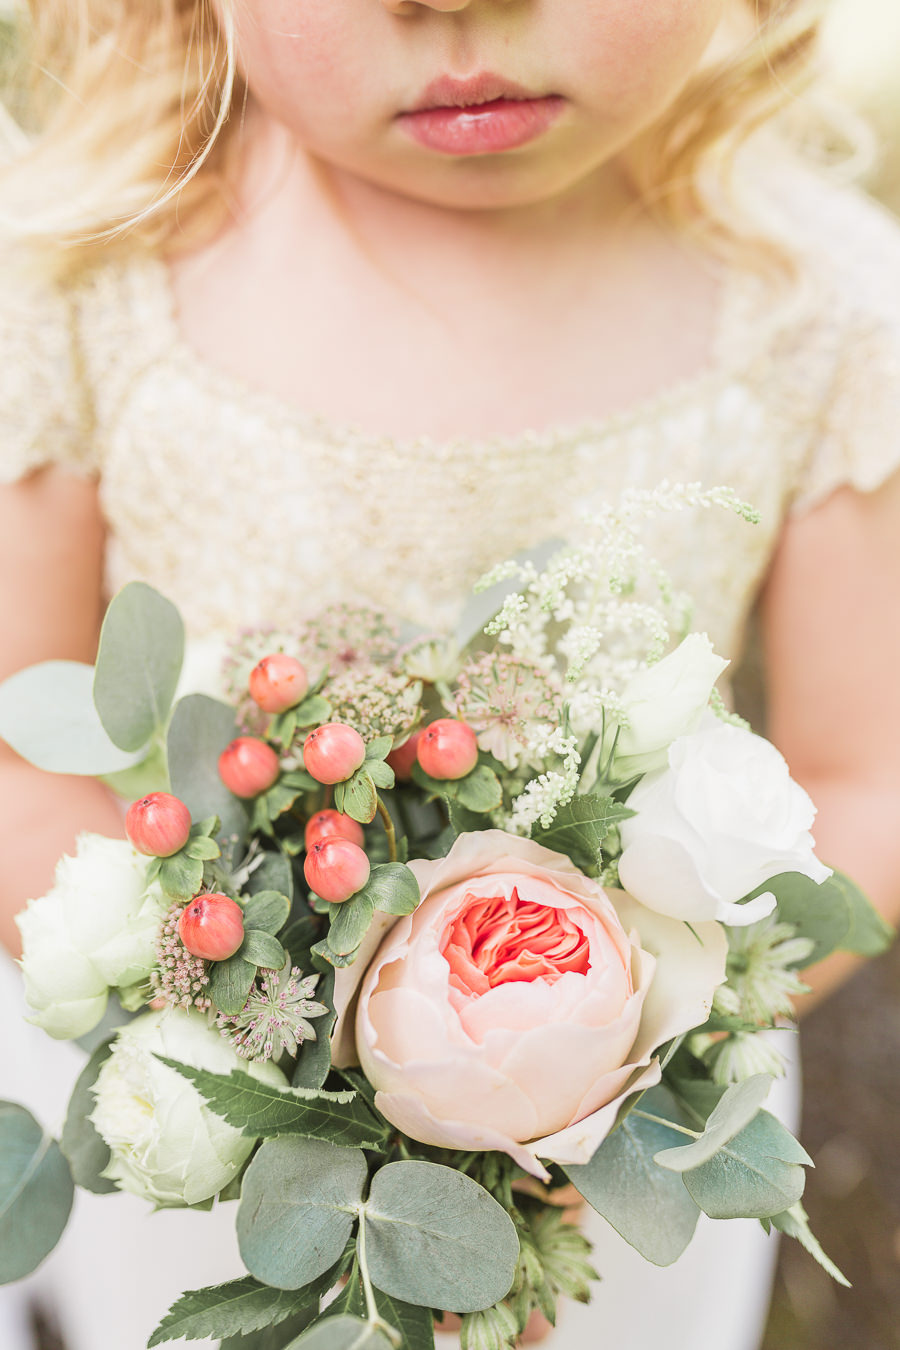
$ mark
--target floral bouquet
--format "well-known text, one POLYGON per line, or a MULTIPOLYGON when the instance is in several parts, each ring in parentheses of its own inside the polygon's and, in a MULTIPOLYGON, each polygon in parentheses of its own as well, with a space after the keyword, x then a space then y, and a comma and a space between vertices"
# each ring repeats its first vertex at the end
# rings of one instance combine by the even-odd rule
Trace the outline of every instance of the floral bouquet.
POLYGON ((801 1202, 808 1155, 763 1103, 781 1060, 768 1030, 790 1015, 804 967, 837 947, 874 955, 890 935, 856 888, 813 856, 813 806, 773 747, 726 711, 714 687, 726 664, 689 625, 689 610, 639 540, 645 516, 690 505, 752 514, 726 491, 666 487, 632 494, 584 524, 579 546, 506 564, 484 580, 468 624, 455 635, 398 632, 382 614, 351 607, 332 609, 290 631, 246 631, 228 642, 214 692, 184 692, 182 622, 173 605, 143 583, 131 583, 109 605, 95 667, 55 661, 14 675, 0 690, 0 733, 42 768, 102 776, 128 800, 125 841, 82 835, 49 892, 21 914, 26 992, 35 1022, 56 1038, 94 1038, 58 1144, 18 1105, 1 1106, 0 1278, 18 1279, 46 1256, 66 1224, 74 1182, 96 1192, 131 1191, 162 1207, 233 1201, 246 1277, 179 1298, 148 1343, 182 1338, 301 1350, 425 1350, 446 1310, 462 1315, 462 1347, 511 1348, 536 1310, 554 1323, 559 1296, 589 1299, 590 1246, 560 1208, 571 1187, 653 1264, 672 1264, 689 1243, 701 1211, 717 1219, 751 1217, 797 1238, 840 1279, 811 1234, 801 1202))

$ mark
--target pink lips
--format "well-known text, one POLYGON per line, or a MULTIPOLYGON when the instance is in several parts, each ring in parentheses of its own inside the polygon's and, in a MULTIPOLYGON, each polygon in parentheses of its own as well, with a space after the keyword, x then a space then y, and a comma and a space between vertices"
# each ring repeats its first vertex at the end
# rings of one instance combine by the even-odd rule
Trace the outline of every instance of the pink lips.
POLYGON ((424 147, 449 155, 463 156, 502 152, 524 145, 542 135, 564 111, 566 100, 558 95, 536 95, 511 82, 488 73, 465 80, 441 77, 430 84, 414 108, 399 114, 397 121, 402 130, 424 147))

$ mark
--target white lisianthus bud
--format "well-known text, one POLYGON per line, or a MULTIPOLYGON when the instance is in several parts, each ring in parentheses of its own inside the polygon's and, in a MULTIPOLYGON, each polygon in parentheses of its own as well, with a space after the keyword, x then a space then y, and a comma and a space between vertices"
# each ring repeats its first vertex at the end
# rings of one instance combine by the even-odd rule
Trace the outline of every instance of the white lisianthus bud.
POLYGON ((147 887, 147 860, 128 842, 85 833, 78 836, 75 856, 64 856, 57 865, 54 886, 45 897, 31 901, 17 919, 23 942, 22 964, 26 998, 35 1015, 30 1019, 57 1039, 71 1039, 85 1034, 99 1022, 105 1010, 109 988, 128 987, 146 978, 156 962, 155 940, 166 903, 157 884, 147 887))
POLYGON ((619 780, 661 769, 666 764, 668 748, 674 740, 697 729, 716 681, 729 663, 715 653, 706 634, 691 634, 670 654, 658 662, 638 672, 623 689, 621 702, 628 721, 621 729, 616 746, 614 770, 619 780))
POLYGON ((152 1201, 159 1207, 181 1207, 200 1203, 218 1193, 237 1175, 257 1142, 213 1113, 190 1081, 155 1057, 159 1054, 193 1067, 226 1074, 236 1069, 279 1087, 287 1085, 285 1075, 271 1063, 244 1061, 202 1014, 171 1008, 143 1014, 120 1031, 93 1087, 96 1104, 91 1119, 113 1154, 104 1174, 121 1188, 152 1201))

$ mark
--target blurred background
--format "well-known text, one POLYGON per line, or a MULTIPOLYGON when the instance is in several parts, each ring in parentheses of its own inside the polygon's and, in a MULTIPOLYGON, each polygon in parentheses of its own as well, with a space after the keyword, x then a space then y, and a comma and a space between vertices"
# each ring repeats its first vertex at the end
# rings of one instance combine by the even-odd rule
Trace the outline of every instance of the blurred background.
MULTIPOLYGON (((900 1161, 897 1156, 900 1115, 900 944, 860 974, 805 1020, 801 1042, 805 1084, 802 1138, 817 1164, 810 1174, 804 1201, 821 1244, 853 1283, 849 1291, 834 1284, 797 1244, 784 1242, 764 1350, 900 1350, 900 1161)), ((862 114, 874 136, 861 181, 864 188, 900 214, 900 0, 822 0, 826 12, 822 60, 837 97, 862 114)), ((0 0, 0 24, 13 18, 18 0, 0 0)), ((10 48, 0 31, 0 83, 10 48)))

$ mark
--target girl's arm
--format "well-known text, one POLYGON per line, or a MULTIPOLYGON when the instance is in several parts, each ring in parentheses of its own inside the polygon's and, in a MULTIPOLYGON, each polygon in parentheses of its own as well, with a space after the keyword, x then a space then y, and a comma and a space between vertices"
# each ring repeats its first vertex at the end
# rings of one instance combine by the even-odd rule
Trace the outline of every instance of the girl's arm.
MULTIPOLYGON (((102 562, 104 533, 95 484, 58 469, 45 469, 14 485, 0 489, 0 681, 23 666, 50 659, 94 660, 102 612, 102 562)), ((122 836, 122 816, 111 793, 95 780, 48 775, 23 762, 0 740, 0 941, 14 953, 19 951, 18 931, 12 917, 29 898, 43 895, 52 883, 55 862, 63 852, 72 850, 77 832, 86 829, 113 836, 122 836)))
MULTIPOLYGON (((819 857, 853 877, 889 922, 900 920, 900 474, 867 496, 844 487, 808 513, 787 523, 763 597, 763 632, 769 688, 768 735, 783 752, 795 777, 808 791, 819 809, 814 831, 819 857)), ((801 1001, 802 1011, 847 977, 859 963, 856 958, 839 954, 804 974, 814 993, 801 1001)))

